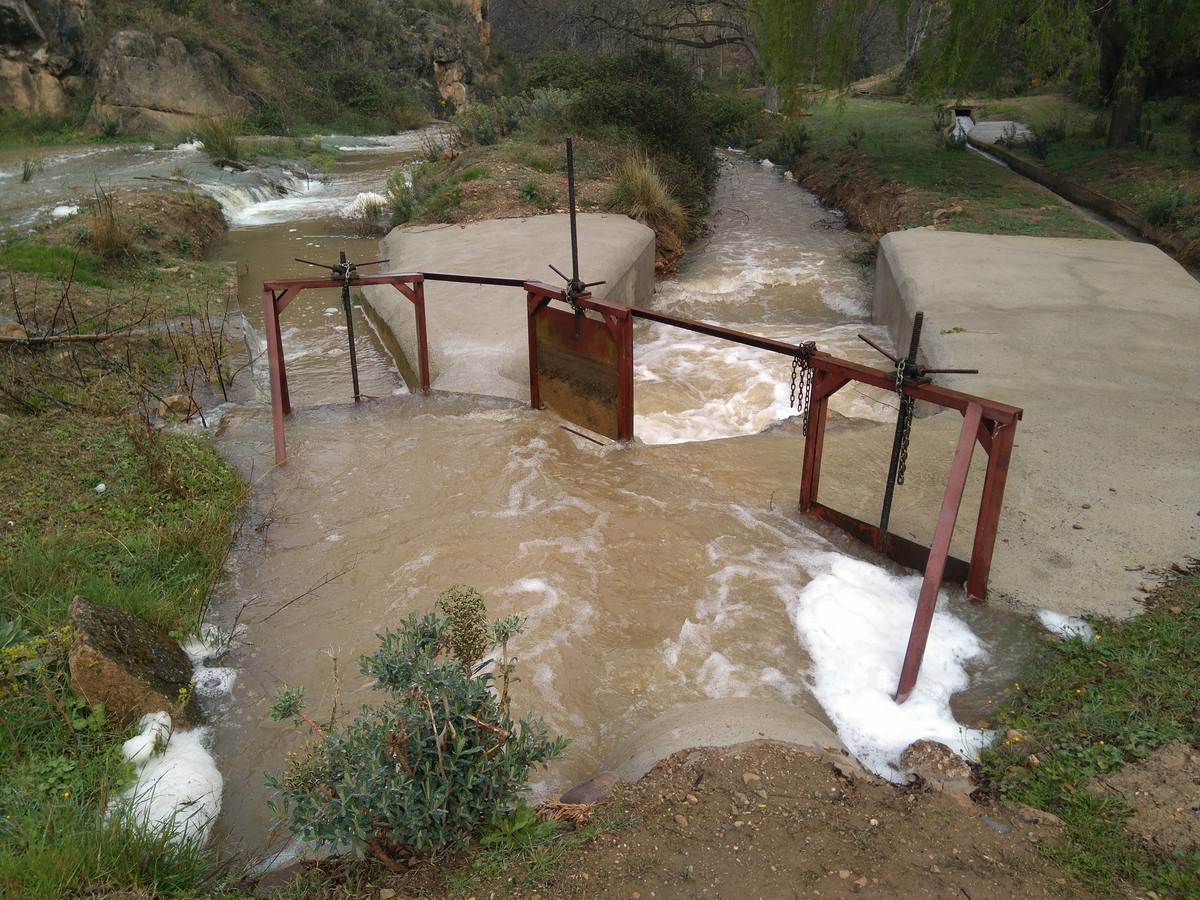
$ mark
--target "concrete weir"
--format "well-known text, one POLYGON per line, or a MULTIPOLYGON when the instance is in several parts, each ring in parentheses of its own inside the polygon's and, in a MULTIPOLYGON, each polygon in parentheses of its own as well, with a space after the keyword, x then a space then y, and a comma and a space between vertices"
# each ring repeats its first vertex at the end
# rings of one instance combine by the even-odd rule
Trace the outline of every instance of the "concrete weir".
MULTIPOLYGON (((1154 581, 1153 571, 1196 553, 1200 542, 1200 455, 1196 434, 1200 416, 1200 287, 1179 264, 1151 245, 1126 242, 983 235, 917 229, 889 234, 881 241, 874 298, 874 320, 888 326, 898 346, 906 346, 913 313, 921 309, 927 314, 921 347, 931 367, 978 367, 980 375, 939 377, 939 383, 1023 407, 994 562, 992 587, 1024 604, 1118 616, 1136 612, 1139 582, 1154 581)), ((941 413, 934 420, 960 417, 941 413)))
MULTIPOLYGON (((435 282, 425 285, 432 389, 529 400, 529 382, 526 299, 520 288, 435 282)), ((530 278, 556 284, 560 280, 548 268, 549 263, 570 274, 569 216, 558 214, 518 219, 487 220, 463 225, 410 226, 394 229, 381 243, 390 271, 432 271, 530 278)), ((627 305, 644 303, 654 291, 655 236, 651 229, 622 215, 584 214, 578 217, 581 275, 587 282, 606 281, 594 289, 597 296, 627 305)), ((386 339, 410 366, 417 360, 415 323, 411 303, 390 287, 364 288, 364 298, 386 339)))

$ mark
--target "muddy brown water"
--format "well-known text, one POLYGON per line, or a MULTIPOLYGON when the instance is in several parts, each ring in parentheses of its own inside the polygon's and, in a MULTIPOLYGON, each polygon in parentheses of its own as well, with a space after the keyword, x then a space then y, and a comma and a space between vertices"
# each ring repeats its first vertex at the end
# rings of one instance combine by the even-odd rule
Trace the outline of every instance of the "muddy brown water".
MULTIPOLYGON (((799 591, 843 554, 894 567, 843 536, 794 513, 803 442, 790 398, 790 360, 641 321, 635 331, 636 445, 601 447, 567 433, 551 415, 479 394, 410 394, 395 363, 360 309, 355 311, 361 384, 368 402, 352 405, 344 318, 337 290, 303 292, 283 314, 283 335, 295 413, 288 423, 289 463, 273 469, 265 363, 254 367, 259 399, 222 417, 217 445, 253 482, 252 506, 213 602, 213 622, 244 625, 224 664, 237 670, 232 695, 209 701, 215 722, 214 748, 225 782, 220 831, 234 846, 262 850, 273 824, 264 780, 305 737, 289 726, 268 721, 270 698, 282 684, 303 685, 314 713, 347 715, 372 699, 356 664, 381 632, 410 612, 422 612, 451 583, 468 583, 483 591, 493 616, 515 611, 529 621, 514 649, 520 658, 514 704, 573 740, 566 758, 534 776, 537 793, 553 793, 593 773, 635 728, 672 706, 694 700, 744 696, 789 702, 826 719, 807 684, 810 663, 788 607, 799 591)), ((869 286, 846 254, 857 246, 837 217, 776 171, 727 154, 706 235, 691 247, 679 276, 660 285, 651 306, 785 340, 816 340, 823 349, 867 363, 879 360, 855 335, 861 331, 886 344, 887 335, 869 324, 869 286)), ((420 136, 357 140, 327 180, 307 184, 272 172, 288 193, 238 173, 213 173, 193 147, 161 151, 140 147, 56 152, 43 179, 23 188, 4 216, 28 222, 86 191, 89 160, 110 185, 138 185, 138 175, 185 174, 221 200, 233 227, 214 257, 236 263, 252 350, 262 351, 261 282, 268 278, 314 275, 294 256, 332 262, 343 248, 352 259, 376 258, 378 242, 357 236, 341 213, 359 191, 380 191, 389 173, 412 160, 420 136)), ((991 658, 954 702, 959 720, 973 722, 1027 654, 1027 628, 995 607, 974 608, 952 590, 948 607, 990 645, 991 658)), ((896 414, 891 396, 859 387, 838 392, 831 407, 843 416, 887 422, 896 414)))
MULTIPOLYGON (((794 513, 803 440, 790 408, 790 361, 649 323, 639 323, 636 341, 637 445, 600 447, 564 431, 555 418, 512 402, 473 395, 409 395, 385 350, 362 319, 364 391, 377 399, 351 405, 340 307, 333 291, 301 295, 284 316, 291 388, 297 411, 288 424, 289 463, 272 470, 269 413, 262 407, 239 410, 224 420, 218 446, 255 480, 253 515, 239 538, 215 607, 217 622, 247 626, 225 663, 238 669, 237 683, 218 718, 214 747, 226 781, 221 828, 236 843, 259 847, 273 822, 263 781, 304 738, 289 725, 269 722, 270 699, 282 684, 303 685, 314 713, 348 715, 372 698, 356 659, 374 648, 377 634, 410 612, 426 610, 445 587, 462 582, 481 589, 493 615, 515 612, 527 618, 528 630, 514 648, 520 658, 515 708, 545 717, 552 729, 573 739, 567 757, 535 775, 535 791, 551 794, 593 773, 629 733, 664 709, 693 700, 737 696, 784 700, 826 718, 805 684, 809 663, 786 604, 835 555, 874 556, 839 533, 814 526, 794 513)), ((780 174, 734 157, 727 159, 707 236, 693 248, 679 277, 661 285, 654 306, 788 340, 816 339, 823 348, 867 362, 873 353, 854 337, 861 330, 887 341, 867 320, 869 287, 843 251, 856 246, 836 217, 780 174)), ((260 323, 258 288, 263 276, 311 274, 289 258, 348 250, 354 259, 374 256, 375 242, 348 239, 329 217, 287 220, 232 230, 221 256, 239 263, 247 319, 260 323)), ((1021 628, 1007 617, 972 608, 958 597, 952 605, 991 644, 1011 644, 1021 628)), ((886 420, 895 414, 889 397, 863 389, 838 395, 834 408, 844 415, 886 420)), ((958 702, 960 717, 979 717, 996 685, 1009 677, 1010 666, 984 673, 958 702)), ((396 159, 381 156, 379 178, 396 159)))

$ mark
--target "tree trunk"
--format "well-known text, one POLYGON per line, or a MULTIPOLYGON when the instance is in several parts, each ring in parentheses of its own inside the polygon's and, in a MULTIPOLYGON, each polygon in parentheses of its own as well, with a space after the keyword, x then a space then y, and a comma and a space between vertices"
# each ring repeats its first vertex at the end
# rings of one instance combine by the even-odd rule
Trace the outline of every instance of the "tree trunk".
POLYGON ((1146 88, 1146 76, 1141 73, 1123 79, 1124 83, 1116 88, 1112 100, 1112 108, 1107 138, 1107 147, 1118 148, 1137 141, 1139 136, 1146 88))
POLYGON ((764 98, 764 105, 766 109, 772 112, 778 112, 780 107, 780 88, 778 82, 769 76, 766 78, 766 88, 764 98))

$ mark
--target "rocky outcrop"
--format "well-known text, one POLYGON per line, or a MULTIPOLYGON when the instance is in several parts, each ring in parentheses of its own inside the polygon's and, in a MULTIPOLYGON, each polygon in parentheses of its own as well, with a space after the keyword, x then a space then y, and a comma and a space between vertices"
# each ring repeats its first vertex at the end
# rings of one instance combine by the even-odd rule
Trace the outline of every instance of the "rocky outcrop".
POLYGON ((192 665, 176 641, 129 613, 76 596, 70 608, 71 645, 68 662, 72 689, 91 703, 103 703, 108 715, 121 724, 130 724, 147 714, 166 711, 182 723, 195 724, 202 718, 191 691, 192 665))
POLYGON ((178 39, 171 37, 160 40, 135 30, 124 30, 114 35, 99 62, 94 111, 97 116, 119 118, 122 130, 131 133, 157 134, 186 132, 201 117, 241 118, 250 112, 250 103, 237 92, 228 65, 215 52, 205 49, 191 51, 178 39))
POLYGON ((84 54, 84 26, 88 10, 87 0, 0 0, 0 109, 13 109, 37 115, 60 115, 66 112, 72 99, 83 88, 84 54))

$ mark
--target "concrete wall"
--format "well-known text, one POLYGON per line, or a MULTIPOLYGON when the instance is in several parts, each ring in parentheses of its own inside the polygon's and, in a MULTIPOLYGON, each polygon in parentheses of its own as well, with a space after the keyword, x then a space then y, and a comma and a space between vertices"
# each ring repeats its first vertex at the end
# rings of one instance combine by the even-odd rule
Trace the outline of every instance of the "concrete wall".
MULTIPOLYGON (((428 282, 425 288, 432 388, 440 390, 529 399, 526 298, 520 288, 428 282)), ((389 259, 389 271, 437 271, 526 278, 557 284, 560 280, 547 267, 551 263, 566 273, 570 270, 569 216, 563 214, 517 219, 490 220, 464 225, 413 226, 394 229, 383 241, 382 255, 389 259)), ((587 214, 579 216, 580 269, 585 282, 604 280, 607 284, 594 288, 594 295, 627 305, 644 304, 654 291, 654 231, 622 215, 587 214)), ((411 303, 391 288, 366 288, 363 294, 376 322, 393 338, 409 367, 417 366, 416 331, 411 303)))
MULTIPOLYGON (((1200 458, 1196 438, 1200 409, 1200 285, 1178 264, 1155 246, 1130 242, 981 235, 918 229, 886 235, 880 245, 874 299, 874 320, 889 327, 897 346, 906 347, 913 313, 926 312, 922 345, 927 362, 934 367, 978 367, 979 376, 938 376, 940 384, 1025 408, 1025 418, 1019 426, 993 573, 993 586, 1028 605, 1120 615, 1137 611, 1138 586, 1154 571, 1196 553, 1200 543, 1200 458)), ((949 442, 956 429, 919 421, 913 429, 943 430, 949 442)))

